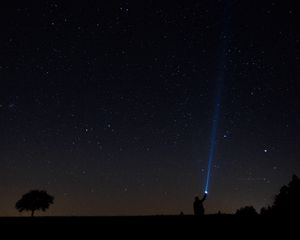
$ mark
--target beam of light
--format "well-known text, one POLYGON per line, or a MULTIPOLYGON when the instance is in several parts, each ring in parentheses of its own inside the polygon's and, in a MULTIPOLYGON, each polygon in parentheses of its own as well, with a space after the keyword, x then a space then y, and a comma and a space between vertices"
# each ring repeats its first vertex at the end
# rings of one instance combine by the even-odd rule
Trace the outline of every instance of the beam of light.
POLYGON ((210 145, 208 161, 207 173, 205 185, 205 191, 204 189, 205 194, 208 194, 209 186, 210 181, 212 164, 215 157, 217 141, 217 133, 220 115, 221 101, 222 90, 223 86, 223 82, 222 78, 219 78, 218 83, 216 96, 215 101, 213 117, 212 124, 210 140, 210 145))
POLYGON ((219 122, 220 117, 221 101, 224 83, 226 77, 226 73, 228 72, 227 60, 228 56, 228 48, 230 44, 230 31, 232 12, 232 7, 233 1, 224 1, 224 11, 221 23, 222 25, 220 35, 220 59, 217 70, 218 76, 216 83, 216 92, 214 102, 214 109, 212 121, 210 140, 208 160, 207 173, 204 190, 205 194, 208 194, 209 190, 212 168, 212 166, 215 156, 217 144, 217 133, 219 122))

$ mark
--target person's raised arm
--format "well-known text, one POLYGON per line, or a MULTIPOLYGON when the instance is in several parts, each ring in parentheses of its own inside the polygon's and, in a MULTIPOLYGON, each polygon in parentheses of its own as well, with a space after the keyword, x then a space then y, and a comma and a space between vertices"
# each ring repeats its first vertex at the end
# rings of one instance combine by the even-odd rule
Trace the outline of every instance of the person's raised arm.
POLYGON ((205 201, 207 196, 207 194, 206 192, 201 200, 201 202, 205 201))

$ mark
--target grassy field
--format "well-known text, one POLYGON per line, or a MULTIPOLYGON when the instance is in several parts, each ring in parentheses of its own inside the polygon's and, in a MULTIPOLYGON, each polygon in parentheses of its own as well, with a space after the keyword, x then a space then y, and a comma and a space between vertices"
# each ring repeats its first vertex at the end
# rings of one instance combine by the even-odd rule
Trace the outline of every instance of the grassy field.
POLYGON ((8 225, 30 226, 31 225, 43 227, 52 226, 77 226, 94 227, 96 226, 100 228, 119 226, 129 227, 139 226, 137 227, 147 227, 151 226, 171 228, 179 226, 181 227, 194 229, 195 228, 199 229, 204 228, 214 228, 219 229, 224 228, 228 229, 233 228, 247 228, 251 227, 260 228, 265 228, 271 225, 273 227, 278 225, 281 226, 288 222, 293 222, 292 218, 286 218, 258 216, 246 216, 224 215, 208 215, 201 217, 196 217, 191 215, 175 216, 170 216, 159 215, 155 216, 127 216, 105 217, 94 216, 96 217, 46 217, 0 217, 0 222, 1 226, 8 225))
POLYGON ((31 233, 34 237, 44 235, 48 237, 55 238, 58 236, 67 236, 68 239, 80 236, 85 239, 100 238, 102 236, 121 237, 125 236, 143 238, 147 237, 158 238, 165 236, 171 237, 176 239, 180 236, 185 239, 188 235, 191 238, 202 239, 205 237, 236 237, 237 239, 254 238, 259 238, 263 236, 286 236, 292 236, 298 229, 297 225, 298 221, 291 218, 268 217, 260 216, 249 217, 245 216, 225 215, 207 215, 203 217, 198 217, 186 215, 182 216, 154 216, 98 217, 4 217, 0 218, 0 222, 1 230, 7 230, 10 235, 16 233, 26 234, 31 233))

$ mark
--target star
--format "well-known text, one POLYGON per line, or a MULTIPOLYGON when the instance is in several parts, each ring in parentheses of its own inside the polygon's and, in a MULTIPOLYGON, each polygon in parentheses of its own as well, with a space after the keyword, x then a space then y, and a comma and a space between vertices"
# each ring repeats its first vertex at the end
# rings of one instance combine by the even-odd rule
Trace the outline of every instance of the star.
POLYGON ((14 108, 16 105, 13 103, 11 103, 7 106, 10 108, 14 108))

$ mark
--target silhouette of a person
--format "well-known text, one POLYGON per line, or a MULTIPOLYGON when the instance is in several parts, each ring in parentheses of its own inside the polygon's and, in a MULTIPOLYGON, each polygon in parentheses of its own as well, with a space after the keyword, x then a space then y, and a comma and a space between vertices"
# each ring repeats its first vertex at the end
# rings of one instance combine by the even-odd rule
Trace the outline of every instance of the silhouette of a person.
POLYGON ((201 200, 200 200, 198 196, 196 196, 193 204, 194 211, 194 215, 197 216, 203 216, 204 214, 204 210, 203 203, 205 200, 207 196, 206 192, 201 200))

